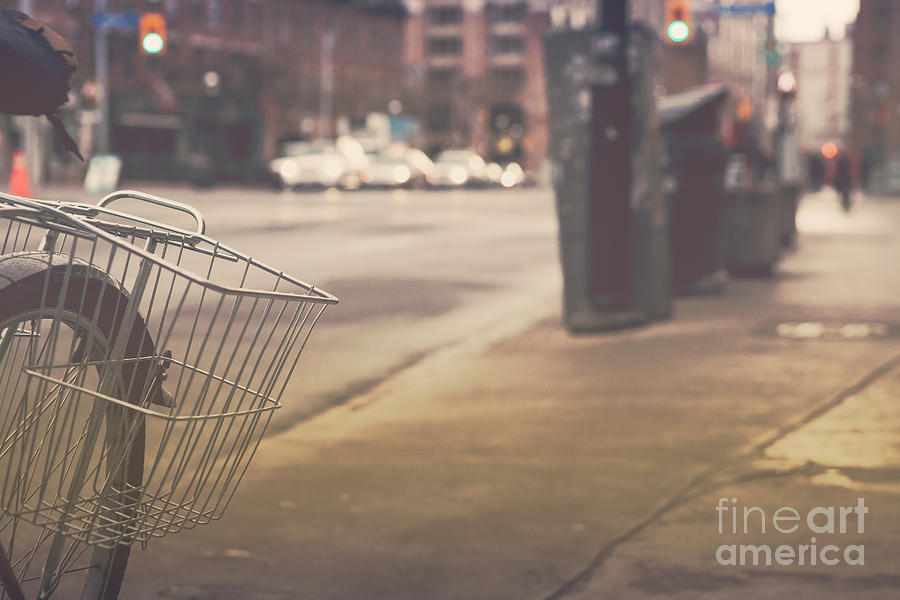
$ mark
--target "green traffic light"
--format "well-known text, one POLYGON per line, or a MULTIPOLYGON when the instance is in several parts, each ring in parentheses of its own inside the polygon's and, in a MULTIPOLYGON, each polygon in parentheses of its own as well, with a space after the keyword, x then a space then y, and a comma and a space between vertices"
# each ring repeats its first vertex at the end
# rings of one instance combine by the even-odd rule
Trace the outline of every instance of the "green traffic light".
POLYGON ((683 21, 677 20, 671 22, 668 27, 667 30, 668 37, 675 42, 683 42, 690 36, 690 27, 683 21))
POLYGON ((143 49, 149 54, 155 54, 160 52, 163 50, 164 42, 162 36, 157 33, 149 33, 143 38, 142 43, 143 49))

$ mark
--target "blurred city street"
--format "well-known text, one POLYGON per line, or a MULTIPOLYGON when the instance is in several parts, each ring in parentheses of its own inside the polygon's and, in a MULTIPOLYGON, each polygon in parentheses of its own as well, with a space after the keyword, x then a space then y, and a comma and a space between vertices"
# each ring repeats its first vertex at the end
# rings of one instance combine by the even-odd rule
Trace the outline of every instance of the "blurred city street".
POLYGON ((832 189, 804 196, 797 218, 798 241, 770 278, 732 280, 722 294, 677 299, 672 320, 635 330, 571 337, 560 324, 551 192, 541 188, 512 194, 486 192, 273 194, 268 192, 155 190, 198 204, 222 240, 283 264, 344 298, 324 318, 285 405, 221 524, 150 542, 150 553, 134 549, 122 594, 127 598, 392 598, 771 598, 894 598, 900 583, 895 555, 900 529, 900 433, 900 370, 899 274, 891 260, 900 250, 900 204, 888 199, 863 198, 845 215, 832 189), (795 535, 779 534, 770 523, 763 536, 754 516, 748 533, 717 532, 719 498, 736 499, 735 507, 760 507, 770 517, 782 506, 804 513, 815 507, 866 505, 864 533, 857 534, 855 515, 847 534, 812 534, 804 521, 795 535), (716 562, 720 544, 810 544, 810 535, 823 545, 865 545, 864 564, 828 566, 731 566, 716 562), (248 203, 254 208, 241 222, 227 215, 248 203), (332 409, 295 423, 302 416, 336 403, 332 409), (393 233, 367 240, 365 232, 393 233))
POLYGON ((0 181, 0 344, 0 599, 157 600, 762 600, 891 600, 900 597, 900 203, 900 70, 890 66, 899 53, 900 3, 881 0, 331 0, 0 0, 0 181))

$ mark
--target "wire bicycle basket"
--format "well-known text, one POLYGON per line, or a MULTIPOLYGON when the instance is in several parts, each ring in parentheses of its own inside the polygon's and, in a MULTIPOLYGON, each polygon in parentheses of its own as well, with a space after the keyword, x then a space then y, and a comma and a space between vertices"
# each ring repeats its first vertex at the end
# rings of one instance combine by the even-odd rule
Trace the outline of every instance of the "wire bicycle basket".
POLYGON ((207 237, 202 217, 191 207, 139 192, 123 191, 109 195, 98 205, 50 203, 0 195, 0 398, 6 398, 0 405, 0 509, 61 535, 106 548, 181 531, 220 518, 253 457, 316 322, 335 297, 207 237), (197 220, 197 231, 183 230, 109 208, 109 204, 125 197, 187 212, 197 220))

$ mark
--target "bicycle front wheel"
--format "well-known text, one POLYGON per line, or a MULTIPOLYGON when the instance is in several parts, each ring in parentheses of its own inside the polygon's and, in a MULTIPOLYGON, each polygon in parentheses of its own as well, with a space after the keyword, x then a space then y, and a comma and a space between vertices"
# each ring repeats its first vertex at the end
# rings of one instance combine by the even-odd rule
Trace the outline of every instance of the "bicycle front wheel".
MULTIPOLYGON (((135 367, 136 363, 112 372, 116 381, 109 385, 109 349, 121 335, 118 325, 128 297, 115 283, 97 270, 70 260, 57 266, 45 252, 0 258, 0 489, 0 542, 25 598, 50 599, 113 600, 118 597, 132 544, 127 525, 140 508, 140 487, 143 475, 144 423, 128 420, 121 407, 111 406, 90 393, 102 388, 129 402, 133 390, 145 387, 147 372, 135 367)), ((126 334, 126 357, 153 356, 152 344, 139 317, 126 334)), ((14 597, 13 592, 0 586, 0 600, 14 597)))

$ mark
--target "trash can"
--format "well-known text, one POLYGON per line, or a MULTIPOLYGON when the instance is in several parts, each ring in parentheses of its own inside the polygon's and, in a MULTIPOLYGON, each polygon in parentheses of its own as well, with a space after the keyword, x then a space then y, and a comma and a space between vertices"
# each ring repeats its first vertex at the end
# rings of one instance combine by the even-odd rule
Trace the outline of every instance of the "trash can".
POLYGON ((724 236, 724 193, 725 149, 719 137, 718 110, 727 95, 726 88, 720 84, 709 84, 662 98, 659 103, 658 112, 669 159, 667 172, 672 181, 669 197, 669 225, 672 279, 674 294, 681 295, 721 291, 728 279, 722 241, 724 236))
POLYGON ((782 244, 784 214, 781 209, 782 199, 782 190, 780 185, 774 182, 763 182, 744 189, 731 190, 726 194, 727 199, 729 254, 729 270, 732 275, 743 276, 770 275, 780 255, 782 244))
POLYGON ((668 259, 667 206, 660 188, 663 153, 652 90, 656 70, 654 58, 655 33, 637 24, 629 30, 627 51, 629 73, 626 81, 621 81, 613 64, 614 52, 619 43, 617 33, 587 30, 550 32, 545 40, 545 64, 549 112, 550 152, 559 228, 560 253, 563 273, 563 312, 565 324, 572 331, 595 331, 635 325, 667 316, 671 309, 671 286, 668 259), (622 118, 603 112, 607 105, 622 109, 622 118))
POLYGON ((780 187, 779 212, 780 216, 779 220, 781 229, 781 233, 780 242, 783 247, 789 247, 793 245, 796 235, 796 215, 801 188, 800 183, 782 183, 780 187))

